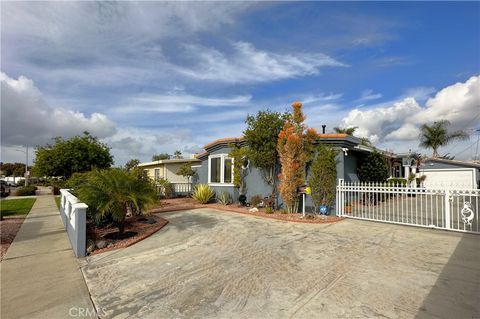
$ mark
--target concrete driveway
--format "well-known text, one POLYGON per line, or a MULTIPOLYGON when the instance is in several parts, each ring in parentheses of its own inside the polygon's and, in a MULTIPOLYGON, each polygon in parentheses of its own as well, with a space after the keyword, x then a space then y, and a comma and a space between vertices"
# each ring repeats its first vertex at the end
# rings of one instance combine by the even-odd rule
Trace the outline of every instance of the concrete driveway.
POLYGON ((363 221, 349 220, 327 225, 297 224, 258 218, 232 213, 202 209, 198 210, 161 214, 171 223, 153 236, 131 247, 91 257, 83 269, 93 300, 103 317, 115 318, 366 318, 480 318, 480 236, 363 221))

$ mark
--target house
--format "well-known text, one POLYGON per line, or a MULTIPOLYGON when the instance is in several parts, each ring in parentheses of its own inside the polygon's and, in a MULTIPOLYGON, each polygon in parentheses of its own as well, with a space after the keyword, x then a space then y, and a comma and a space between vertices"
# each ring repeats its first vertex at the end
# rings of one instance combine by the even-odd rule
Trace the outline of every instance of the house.
MULTIPOLYGON (((231 145, 238 145, 243 146, 245 143, 243 137, 238 138, 224 138, 216 140, 204 146, 205 152, 201 153, 196 156, 201 162, 195 166, 197 174, 194 180, 194 184, 207 184, 213 188, 217 194, 224 191, 229 193, 236 202, 239 196, 239 189, 234 186, 233 181, 233 159, 228 156, 231 151, 231 145)), ((362 145, 361 139, 345 134, 319 134, 318 143, 322 142, 338 150, 337 159, 337 179, 343 179, 346 181, 358 181, 357 168, 359 161, 369 153, 373 151, 373 148, 362 145)), ((247 162, 247 166, 243 168, 246 172, 244 180, 245 184, 244 195, 246 195, 248 202, 255 195, 266 197, 271 194, 271 186, 267 184, 262 175, 262 171, 247 162)), ((314 205, 307 198, 306 205, 311 207, 314 205)))
POLYGON ((189 159, 169 159, 150 162, 142 163, 139 164, 138 167, 142 168, 152 180, 156 181, 162 178, 168 180, 171 184, 188 183, 188 178, 176 174, 180 167, 186 163, 190 164, 192 167, 196 165, 201 163, 201 161, 195 158, 191 158, 189 159))
POLYGON ((480 164, 478 163, 455 160, 450 160, 438 158, 429 158, 421 160, 419 167, 419 175, 425 175, 426 177, 423 185, 428 188, 457 188, 476 189, 480 188, 480 164))
POLYGON ((471 162, 438 158, 422 158, 420 154, 411 152, 407 153, 400 153, 396 154, 392 153, 384 152, 389 162, 391 177, 408 179, 410 174, 415 174, 415 177, 426 176, 423 186, 427 188, 464 188, 473 189, 480 188, 480 163, 471 162))

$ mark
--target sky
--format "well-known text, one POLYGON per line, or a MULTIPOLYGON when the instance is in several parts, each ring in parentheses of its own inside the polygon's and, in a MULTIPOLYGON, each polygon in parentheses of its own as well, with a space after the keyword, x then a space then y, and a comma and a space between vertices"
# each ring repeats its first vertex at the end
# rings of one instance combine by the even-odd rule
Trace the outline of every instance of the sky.
POLYGON ((24 161, 25 154, 17 150, 50 143, 55 136, 69 137, 88 131, 110 147, 117 166, 133 158, 149 162, 153 154, 181 150, 186 156, 201 151, 203 145, 217 138, 240 136, 245 128, 245 117, 260 110, 289 111, 292 101, 302 101, 308 125, 320 131, 323 123, 330 132, 335 127, 358 126, 357 135, 368 138, 379 148, 402 152, 410 150, 430 154, 430 150, 419 148, 418 136, 420 124, 446 119, 450 121, 452 130, 462 129, 471 135, 469 141, 453 143, 440 149, 440 154, 450 154, 459 159, 471 159, 476 155, 478 134, 475 130, 480 129, 480 2, 128 2, 9 2, 1 1, 1 161, 24 161))

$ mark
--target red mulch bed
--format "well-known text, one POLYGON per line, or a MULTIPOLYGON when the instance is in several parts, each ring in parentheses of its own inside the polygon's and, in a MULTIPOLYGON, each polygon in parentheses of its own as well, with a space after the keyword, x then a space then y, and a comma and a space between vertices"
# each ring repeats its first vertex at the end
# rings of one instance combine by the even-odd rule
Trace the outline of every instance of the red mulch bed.
POLYGON ((135 232, 136 234, 130 237, 122 239, 110 239, 108 235, 114 233, 118 233, 118 228, 112 226, 99 228, 90 223, 87 223, 87 237, 95 241, 102 240, 106 241, 108 247, 93 250, 89 255, 93 255, 117 249, 128 247, 154 234, 168 224, 168 220, 165 219, 158 216, 153 215, 151 216, 134 216, 127 219, 125 223, 125 232, 135 232), (146 222, 147 219, 151 219, 155 221, 152 225, 146 222))
POLYGON ((317 224, 322 223, 330 223, 340 221, 344 219, 344 217, 330 216, 326 216, 316 217, 312 219, 306 218, 302 218, 302 214, 286 214, 278 212, 278 211, 271 214, 265 213, 263 208, 260 208, 258 212, 249 212, 250 208, 239 206, 235 204, 229 205, 223 205, 214 203, 212 204, 200 204, 191 198, 176 198, 172 199, 162 200, 161 204, 157 207, 151 210, 150 213, 161 213, 181 210, 185 210, 201 208, 210 208, 222 211, 226 211, 244 214, 247 215, 284 221, 290 222, 311 223, 317 224))
POLYGON ((0 221, 0 233, 1 241, 0 245, 1 249, 0 261, 2 260, 6 253, 9 247, 13 241, 22 224, 26 217, 8 217, 0 221))

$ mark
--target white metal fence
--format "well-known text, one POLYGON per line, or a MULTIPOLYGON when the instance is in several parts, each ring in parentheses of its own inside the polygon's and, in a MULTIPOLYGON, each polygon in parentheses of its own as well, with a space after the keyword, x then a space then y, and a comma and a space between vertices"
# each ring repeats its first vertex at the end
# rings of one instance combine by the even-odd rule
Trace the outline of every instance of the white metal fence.
POLYGON ((386 183, 370 183, 348 182, 340 180, 337 189, 337 200, 336 204, 338 215, 346 217, 391 223, 411 225, 422 227, 435 228, 465 232, 480 233, 480 228, 478 215, 480 206, 480 189, 472 189, 431 188, 417 187, 411 187, 400 185, 394 185, 386 183))

